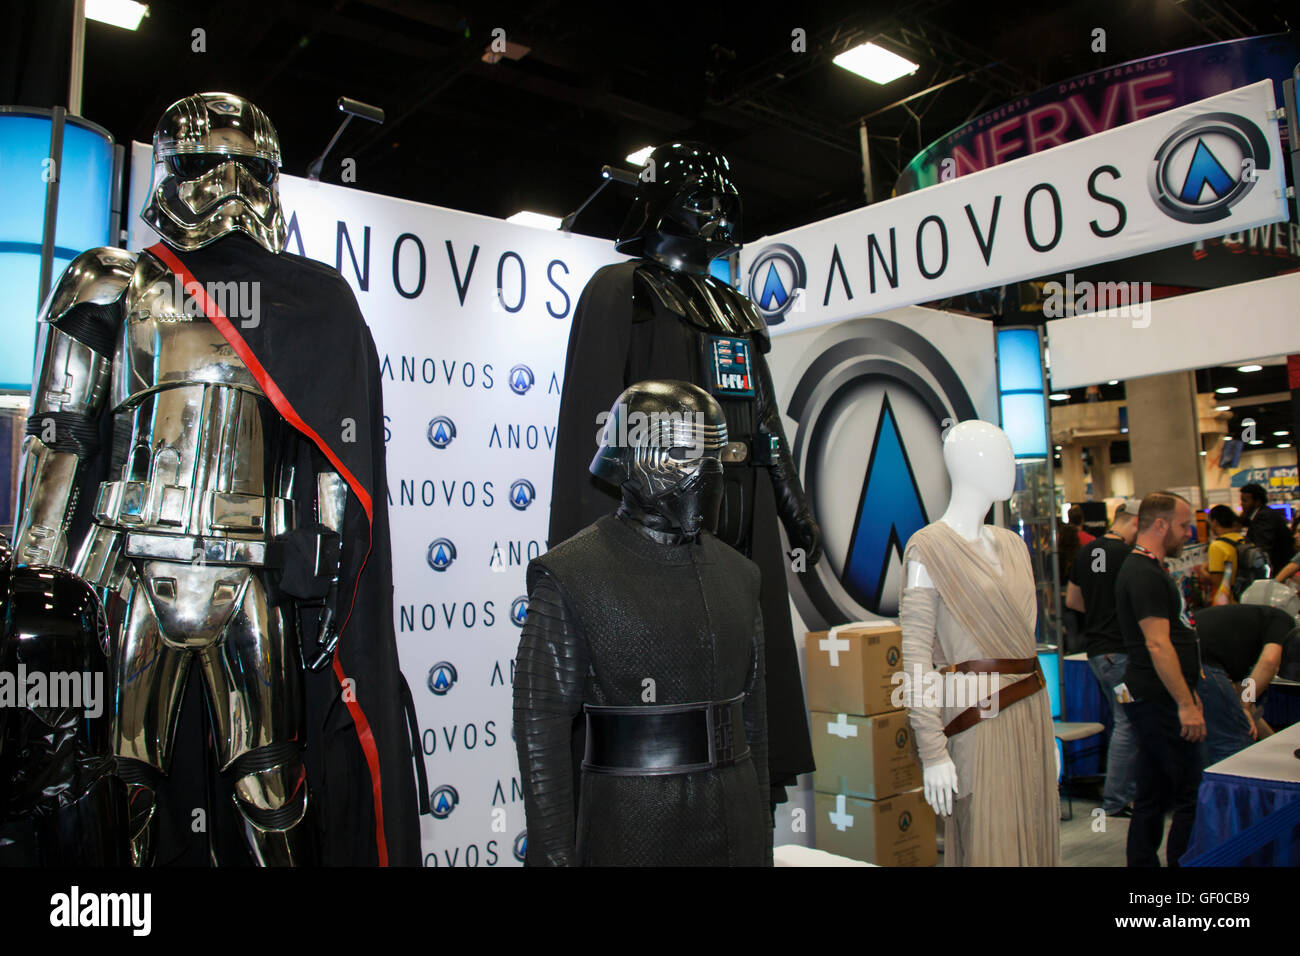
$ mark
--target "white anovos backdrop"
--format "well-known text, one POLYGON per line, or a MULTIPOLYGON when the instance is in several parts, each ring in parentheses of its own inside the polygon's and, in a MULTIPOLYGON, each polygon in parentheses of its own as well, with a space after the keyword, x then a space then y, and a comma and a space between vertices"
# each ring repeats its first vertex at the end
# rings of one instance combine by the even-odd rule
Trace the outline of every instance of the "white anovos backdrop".
MULTIPOLYGON (((280 191, 291 230, 287 250, 337 267, 354 291, 376 342, 383 376, 397 640, 402 667, 414 696, 437 816, 421 818, 425 865, 516 865, 526 822, 512 734, 511 677, 520 631, 525 565, 545 548, 555 431, 570 318, 584 285, 596 268, 621 259, 608 241, 563 234, 283 175, 280 191)), ((152 167, 150 146, 135 142, 132 157, 129 248, 138 251, 158 239, 137 216, 146 198, 152 167)))

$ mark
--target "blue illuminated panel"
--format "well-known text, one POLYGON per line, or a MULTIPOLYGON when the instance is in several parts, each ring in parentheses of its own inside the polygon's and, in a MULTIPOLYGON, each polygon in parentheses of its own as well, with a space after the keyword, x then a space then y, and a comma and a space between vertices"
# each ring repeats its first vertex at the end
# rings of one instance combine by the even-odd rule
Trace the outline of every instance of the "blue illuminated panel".
POLYGON ((1036 329, 1009 329, 998 331, 997 338, 1001 425, 1009 437, 1016 458, 1044 458, 1048 453, 1048 430, 1043 391, 1043 378, 1038 335, 1036 329))
MULTIPOLYGON (((30 388, 34 355, 38 291, 51 121, 48 116, 0 112, 0 182, 4 182, 4 201, 0 203, 0 287, 5 298, 0 314, 0 389, 23 390, 30 388)), ((104 134, 69 121, 65 126, 52 283, 76 254, 88 248, 110 244, 113 143, 104 134)))

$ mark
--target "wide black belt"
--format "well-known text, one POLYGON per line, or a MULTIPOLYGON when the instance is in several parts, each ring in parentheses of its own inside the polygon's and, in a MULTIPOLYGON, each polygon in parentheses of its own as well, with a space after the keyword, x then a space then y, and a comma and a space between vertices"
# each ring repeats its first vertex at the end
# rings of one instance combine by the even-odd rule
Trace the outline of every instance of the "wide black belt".
POLYGON ((748 757, 750 752, 744 726, 743 702, 745 694, 726 701, 654 706, 584 706, 586 718, 586 747, 582 770, 593 773, 628 775, 653 775, 698 772, 731 765, 748 757))

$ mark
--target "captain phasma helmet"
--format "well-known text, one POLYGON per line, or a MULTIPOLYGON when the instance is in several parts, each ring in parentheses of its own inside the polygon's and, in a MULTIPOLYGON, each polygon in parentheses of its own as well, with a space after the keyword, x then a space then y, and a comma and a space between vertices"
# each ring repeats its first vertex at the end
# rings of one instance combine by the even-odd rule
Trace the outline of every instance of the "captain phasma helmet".
POLYGON ((154 175, 150 198, 140 216, 170 245, 185 252, 198 249, 233 231, 244 232, 271 252, 278 253, 284 248, 287 232, 278 194, 278 170, 281 164, 279 139, 266 113, 246 99, 228 93, 200 93, 186 97, 169 106, 158 122, 153 141, 154 175))
POLYGON ((700 387, 680 381, 652 380, 634 384, 620 394, 605 421, 598 450, 588 470, 598 478, 620 488, 628 510, 645 524, 663 525, 656 530, 679 531, 691 539, 704 529, 715 531, 723 495, 723 469, 720 452, 728 440, 724 413, 714 398, 700 387))
POLYGON ((634 204, 618 234, 616 249, 623 254, 634 256, 665 255, 699 264, 740 249, 742 218, 741 198, 726 157, 699 143, 687 142, 661 145, 652 151, 639 177, 634 204))

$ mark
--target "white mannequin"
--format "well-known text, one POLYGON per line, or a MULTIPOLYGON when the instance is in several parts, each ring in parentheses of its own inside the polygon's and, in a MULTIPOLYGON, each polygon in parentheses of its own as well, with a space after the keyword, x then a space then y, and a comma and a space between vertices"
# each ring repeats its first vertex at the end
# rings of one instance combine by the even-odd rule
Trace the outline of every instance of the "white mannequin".
MULTIPOLYGON (((999 427, 980 420, 968 420, 955 425, 944 439, 943 455, 952 485, 950 503, 940 520, 968 541, 979 542, 991 565, 1000 567, 993 537, 984 524, 984 518, 994 501, 1007 501, 1015 487, 1015 458, 1009 439, 999 427)), ((924 797, 936 814, 947 817, 951 814, 954 795, 959 792, 955 763, 949 758, 923 769, 924 797)), ((922 563, 911 559, 906 567, 906 586, 933 588, 933 583, 922 563)))

